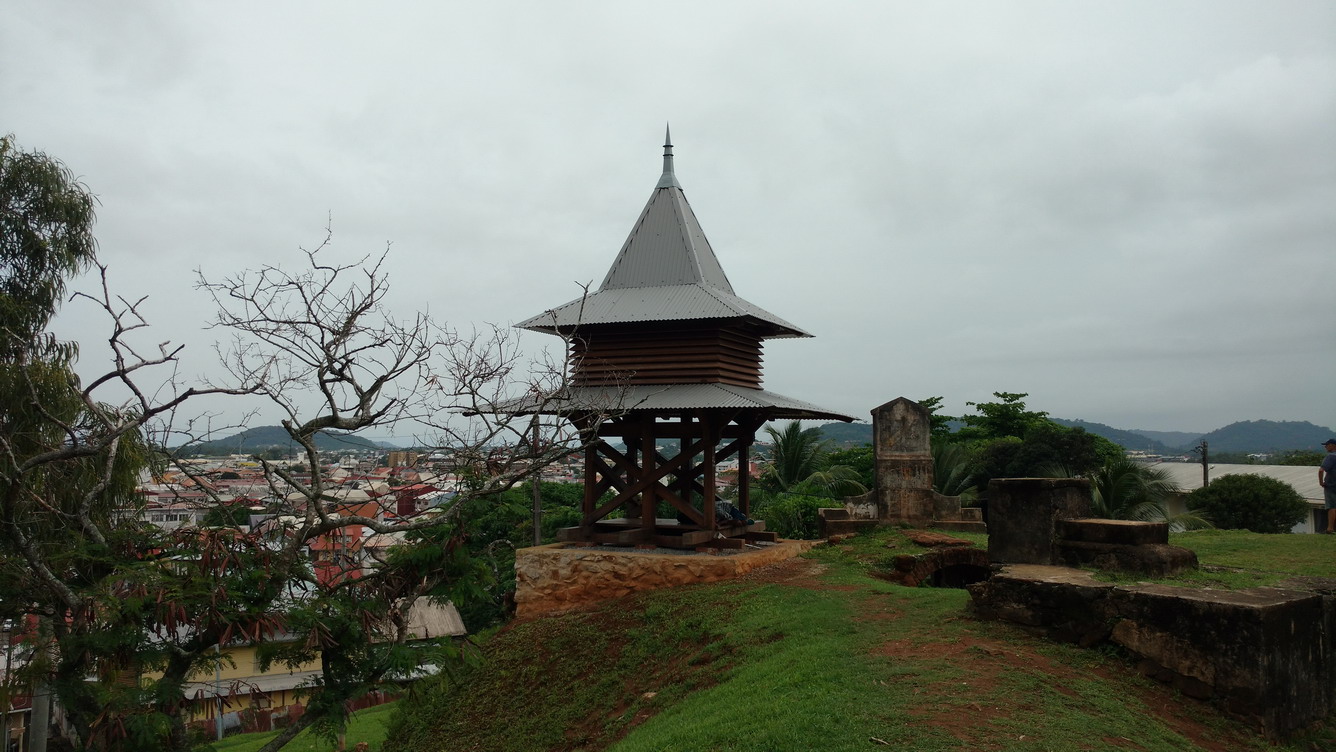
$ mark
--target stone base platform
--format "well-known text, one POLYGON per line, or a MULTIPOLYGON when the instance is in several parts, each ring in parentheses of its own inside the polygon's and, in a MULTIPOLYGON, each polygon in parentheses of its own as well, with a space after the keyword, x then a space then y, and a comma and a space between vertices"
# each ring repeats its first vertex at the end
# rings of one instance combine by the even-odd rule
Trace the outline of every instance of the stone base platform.
POLYGON ((783 540, 753 548, 715 553, 664 550, 638 550, 603 546, 582 547, 559 543, 519 549, 516 553, 516 605, 518 619, 570 610, 597 601, 620 597, 636 592, 734 578, 759 567, 794 557, 824 542, 816 540, 783 540))
POLYGON ((1215 701, 1224 711, 1251 724, 1271 738, 1281 738, 1328 717, 1336 703, 1336 649, 1332 635, 1336 622, 1336 582, 1322 581, 1295 588, 1255 588, 1233 591, 1175 587, 1145 583, 1128 587, 1095 580, 1088 571, 1043 565, 1006 565, 985 582, 969 585, 973 612, 981 618, 1003 620, 1037 630, 1050 638, 1090 646, 1108 641, 1139 657, 1143 673, 1172 685, 1191 696, 1215 701))

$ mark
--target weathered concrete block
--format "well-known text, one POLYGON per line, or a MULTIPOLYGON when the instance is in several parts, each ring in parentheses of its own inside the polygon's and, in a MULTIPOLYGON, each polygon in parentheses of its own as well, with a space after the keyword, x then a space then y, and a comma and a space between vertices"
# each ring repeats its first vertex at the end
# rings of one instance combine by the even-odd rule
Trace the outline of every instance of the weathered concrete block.
POLYGON ((1008 565, 997 569, 989 580, 966 587, 971 596, 971 611, 980 618, 1001 620, 1036 628, 1047 638, 1089 646, 1108 638, 1109 622, 1103 608, 1108 594, 1115 586, 1111 583, 1096 581, 1089 572, 1063 567, 1043 565, 1008 565))
POLYGON ((998 567, 990 580, 969 586, 973 612, 981 618, 1004 620, 1036 629, 1050 638, 1090 645, 1108 639, 1141 658, 1142 671, 1190 695, 1215 701, 1227 712, 1249 722, 1276 739, 1327 717, 1336 707, 1336 603, 1336 582, 1328 592, 1279 588, 1228 591, 1149 585, 1122 587, 1096 581, 1085 571, 1062 567, 1009 565, 998 567))
POLYGON ((1148 522, 1128 520, 1089 519, 1063 520, 1059 522, 1059 536, 1069 541, 1130 545, 1168 544, 1168 524, 1161 522, 1148 522))
POLYGON ((989 485, 989 556, 992 561, 1013 564, 1055 564, 1061 561, 1057 546, 1059 536, 1058 523, 1063 520, 1088 517, 1090 510, 1090 488, 1088 480, 1063 478, 1019 478, 1015 479, 993 479, 989 485))
POLYGON ((1164 544, 1125 545, 1121 544, 1063 540, 1057 545, 1061 563, 1071 566, 1091 565, 1102 570, 1134 572, 1153 577, 1163 577, 1198 568, 1198 561, 1195 552, 1185 548, 1164 544))
POLYGON ((1326 716, 1332 709, 1333 698, 1325 681, 1331 646, 1323 631, 1323 598, 1316 593, 1270 588, 1229 591, 1147 585, 1117 589, 1112 593, 1113 609, 1118 618, 1110 639, 1171 673, 1170 681, 1188 693, 1215 698, 1228 713, 1250 721, 1271 736, 1283 736, 1326 716))

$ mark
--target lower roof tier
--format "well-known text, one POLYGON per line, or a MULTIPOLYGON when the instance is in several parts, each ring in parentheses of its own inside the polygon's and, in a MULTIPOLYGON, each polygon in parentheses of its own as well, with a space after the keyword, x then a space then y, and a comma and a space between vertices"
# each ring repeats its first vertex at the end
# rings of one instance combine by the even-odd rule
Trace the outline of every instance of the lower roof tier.
POLYGON ((530 398, 520 399, 502 407, 500 411, 515 414, 529 414, 562 415, 593 412, 602 414, 643 413, 671 414, 699 410, 744 410, 766 420, 783 419, 830 419, 852 423, 855 418, 770 391, 717 383, 691 384, 572 387, 540 403, 530 398))

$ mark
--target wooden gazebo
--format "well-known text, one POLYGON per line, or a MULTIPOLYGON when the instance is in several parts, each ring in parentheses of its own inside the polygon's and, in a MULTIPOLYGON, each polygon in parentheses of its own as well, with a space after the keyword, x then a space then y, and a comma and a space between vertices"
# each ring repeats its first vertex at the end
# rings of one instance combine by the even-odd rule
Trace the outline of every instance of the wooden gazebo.
POLYGON ((812 336, 797 327, 735 295, 675 176, 670 136, 664 145, 663 174, 599 290, 516 325, 522 328, 565 336, 570 343, 568 363, 569 386, 558 408, 541 411, 561 414, 583 430, 597 430, 598 440, 586 450, 582 523, 559 534, 566 541, 689 548, 704 544, 739 547, 747 540, 774 540, 761 521, 717 518, 716 480, 718 465, 737 457, 737 506, 745 517, 750 517, 750 450, 756 431, 768 420, 817 418, 849 421, 853 418, 762 389, 762 343, 767 338, 812 336), (626 449, 614 449, 609 439, 620 439, 626 449), (671 511, 660 519, 661 501, 671 511), (675 454, 664 445, 681 447, 675 454))

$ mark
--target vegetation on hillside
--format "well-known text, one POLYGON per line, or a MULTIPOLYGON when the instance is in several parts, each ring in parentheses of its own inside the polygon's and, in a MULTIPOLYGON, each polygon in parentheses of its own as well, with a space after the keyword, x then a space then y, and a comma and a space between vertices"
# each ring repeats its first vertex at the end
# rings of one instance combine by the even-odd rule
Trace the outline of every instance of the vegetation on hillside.
MULTIPOLYGON (((1329 729, 1275 747, 1255 733, 1220 715, 1213 707, 1140 677, 1133 664, 1113 650, 1090 650, 1046 642, 1005 624, 973 621, 964 614, 968 595, 960 590, 900 587, 875 578, 876 571, 912 545, 888 528, 730 582, 645 593, 571 613, 512 624, 484 641, 484 660, 457 684, 445 679, 419 684, 403 703, 384 748, 426 750, 758 750, 1026 750, 1130 748, 1160 752, 1206 750, 1305 750, 1336 742, 1329 729)), ((1198 535, 1204 562, 1228 564, 1252 551, 1269 549, 1270 537, 1211 532, 1177 535, 1175 541, 1198 535)), ((1330 539, 1290 537, 1309 544, 1307 570, 1336 574, 1330 539)))

